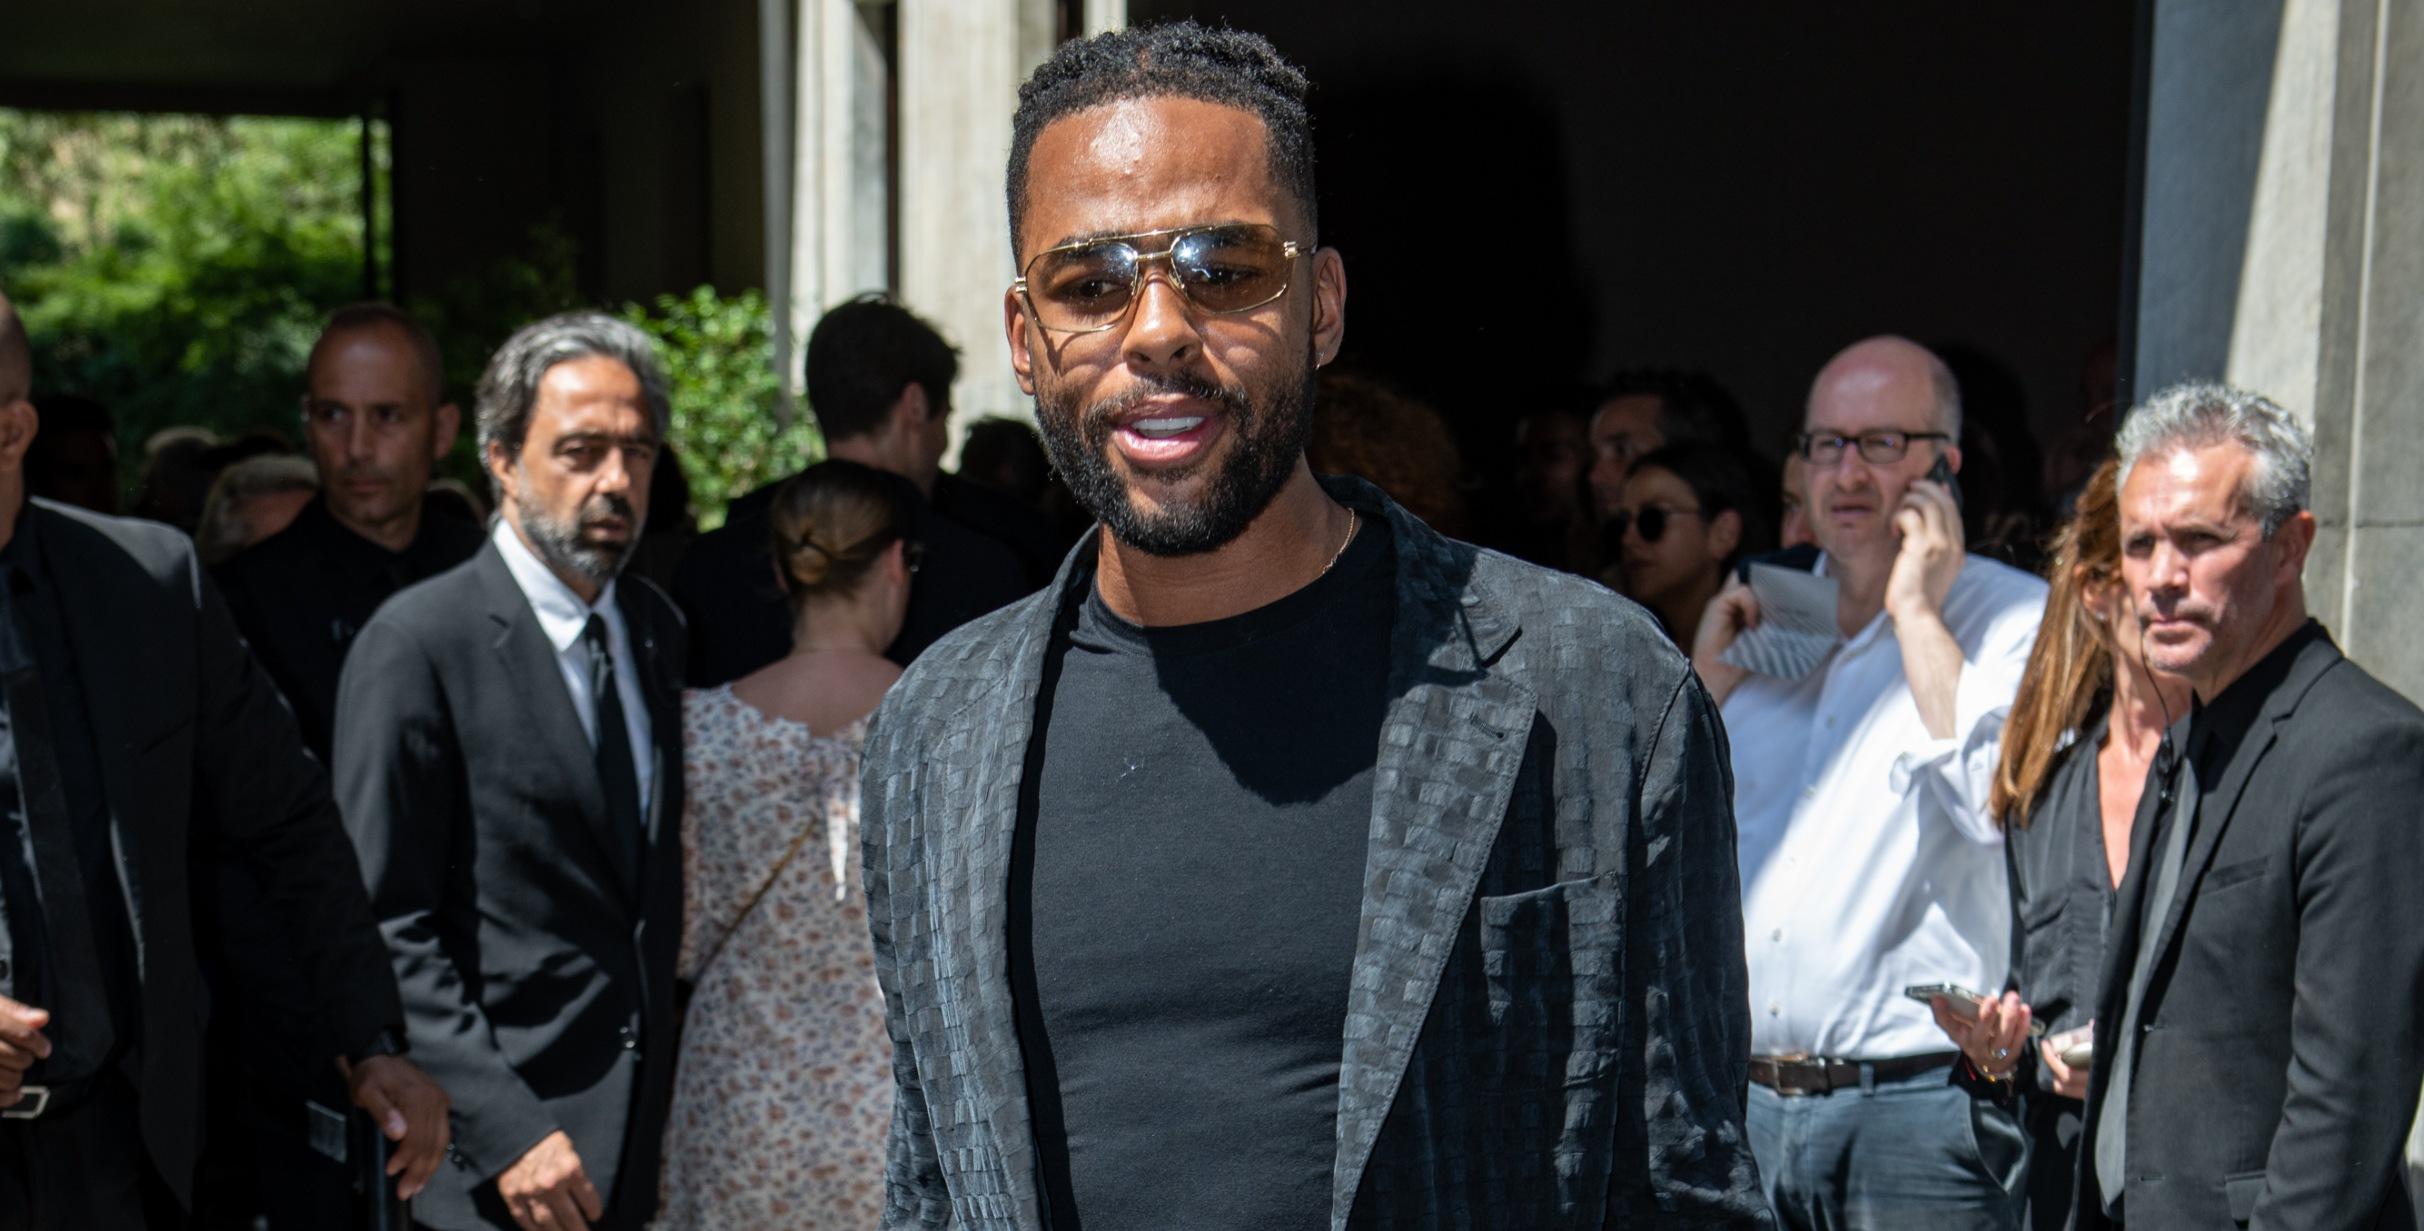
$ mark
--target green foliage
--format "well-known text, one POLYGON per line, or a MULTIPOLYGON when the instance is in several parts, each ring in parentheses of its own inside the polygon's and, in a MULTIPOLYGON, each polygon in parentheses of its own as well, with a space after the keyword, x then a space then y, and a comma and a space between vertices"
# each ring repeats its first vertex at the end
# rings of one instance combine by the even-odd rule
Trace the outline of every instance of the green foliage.
POLYGON ((365 295, 359 125, 348 121, 0 111, 0 278, 37 339, 35 388, 93 396, 113 408, 129 455, 152 430, 176 424, 200 424, 227 435, 261 427, 293 437, 301 366, 323 312, 365 295))
POLYGON ((672 439, 703 530, 719 525, 725 505, 731 499, 822 457, 822 441, 806 416, 786 412, 772 361, 771 319, 765 297, 754 289, 733 297, 720 297, 711 286, 700 286, 686 295, 661 295, 650 305, 626 305, 623 316, 656 339, 668 376, 673 413, 672 439))

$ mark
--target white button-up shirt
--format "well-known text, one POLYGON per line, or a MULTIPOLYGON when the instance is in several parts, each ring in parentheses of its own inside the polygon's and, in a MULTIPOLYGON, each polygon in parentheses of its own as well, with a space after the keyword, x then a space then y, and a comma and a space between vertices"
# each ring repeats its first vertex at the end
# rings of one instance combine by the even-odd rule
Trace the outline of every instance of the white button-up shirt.
POLYGON ((538 558, 504 519, 498 518, 491 536, 514 580, 530 604, 542 632, 555 651, 558 666, 585 733, 594 749, 598 738, 596 701, 591 694, 591 656, 584 636, 591 614, 603 616, 626 730, 619 734, 629 740, 640 793, 641 816, 646 817, 652 796, 654 768, 651 720, 625 620, 615 600, 615 580, 604 585, 594 606, 585 602, 538 558))
POLYGON ((2042 615, 2048 587, 2032 575, 1972 555, 1948 595, 1942 618, 1964 654, 1951 739, 1928 734, 1904 677, 1902 657, 1891 618, 1881 613, 1800 681, 1753 675, 1721 707, 1732 748, 1755 1054, 1805 1053, 1832 1058, 1879 1059, 1952 1049, 1925 1005, 1903 996, 1908 985, 1951 981, 1985 993, 2000 992, 2008 971, 2011 911, 2001 838, 1986 809, 2002 729, 2042 615))

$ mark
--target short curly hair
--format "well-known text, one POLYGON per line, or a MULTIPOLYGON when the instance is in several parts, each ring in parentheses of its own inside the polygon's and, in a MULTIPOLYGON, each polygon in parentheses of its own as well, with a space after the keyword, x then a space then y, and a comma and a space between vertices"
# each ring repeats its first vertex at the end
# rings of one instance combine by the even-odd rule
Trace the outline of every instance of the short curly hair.
POLYGON ((1310 86, 1307 76, 1262 36, 1230 29, 1213 29, 1183 21, 1120 30, 1062 44, 1020 88, 1005 181, 1011 240, 1015 251, 1025 210, 1031 151, 1040 131, 1054 121, 1089 108, 1118 101, 1159 97, 1187 98, 1250 111, 1265 123, 1271 175, 1302 207, 1309 242, 1316 226, 1315 151, 1306 99, 1310 86))

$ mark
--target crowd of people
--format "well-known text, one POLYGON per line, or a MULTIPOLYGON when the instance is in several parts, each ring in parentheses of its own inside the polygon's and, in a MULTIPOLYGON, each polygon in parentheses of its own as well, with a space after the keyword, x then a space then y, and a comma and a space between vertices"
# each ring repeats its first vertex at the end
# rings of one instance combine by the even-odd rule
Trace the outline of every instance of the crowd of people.
POLYGON ((1345 337, 1346 260, 1318 236, 1305 77, 1257 36, 1176 23, 1066 43, 1022 87, 1005 186, 1021 269, 1002 302, 1011 364, 1041 427, 983 419, 946 472, 959 352, 908 307, 871 295, 828 312, 803 359, 826 456, 731 502, 715 530, 691 532, 661 357, 629 323, 576 310, 522 327, 490 357, 464 423, 429 331, 390 305, 336 309, 299 374, 301 447, 180 430, 151 442, 125 519, 106 410, 30 387, 34 340, 0 300, 0 1225, 40 1228, 337 1227, 521 1228, 1224 1227, 2381 1228, 2417 1225, 2403 1154, 2424 1082, 2424 713, 2339 655, 2298 582, 2314 534, 2312 441, 2294 416, 2253 392, 2190 383, 2148 397, 2057 494, 2062 520, 2020 553, 1976 549, 2000 502, 1968 500, 1962 384, 1943 357, 1901 336, 1854 340, 1817 372, 1788 454, 1761 457, 1723 388, 1699 373, 1637 370, 1514 420, 1518 465, 1503 516, 1465 484, 1446 420, 1373 378, 1327 371, 1345 337), (487 491, 436 478, 468 426, 487 491))

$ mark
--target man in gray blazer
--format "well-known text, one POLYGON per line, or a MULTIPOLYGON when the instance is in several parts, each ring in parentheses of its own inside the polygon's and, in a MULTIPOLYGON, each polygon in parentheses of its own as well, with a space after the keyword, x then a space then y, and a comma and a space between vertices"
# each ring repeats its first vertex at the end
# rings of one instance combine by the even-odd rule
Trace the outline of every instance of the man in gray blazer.
MULTIPOLYGON (((1314 478, 1303 457, 1315 371, 1341 344, 1346 281, 1339 253, 1317 246, 1305 79, 1258 36, 1175 24, 1064 45, 1022 90, 1007 183, 1020 275, 1003 301, 1014 370, 1036 401, 1055 464, 1102 523, 1044 593, 966 626, 922 655, 879 712, 862 779, 869 909, 898 1075, 885 1224, 978 1229, 1755 1226, 1767 1223, 1743 1129, 1748 1017, 1726 750, 1709 698, 1645 613, 1594 585, 1441 538, 1365 483, 1314 478)), ((1461 278, 1441 283, 1442 311, 1485 310, 1461 278)))

